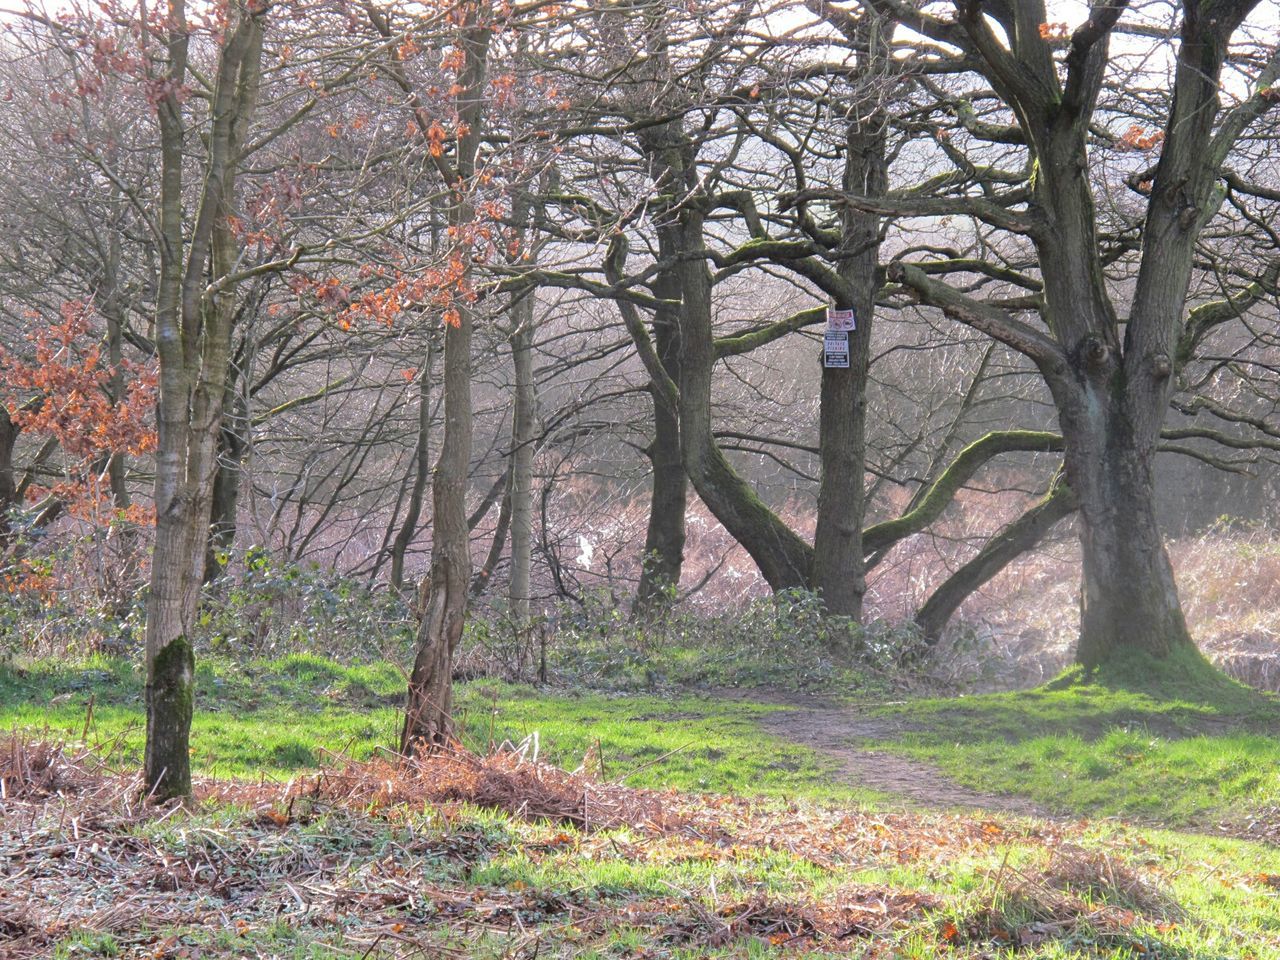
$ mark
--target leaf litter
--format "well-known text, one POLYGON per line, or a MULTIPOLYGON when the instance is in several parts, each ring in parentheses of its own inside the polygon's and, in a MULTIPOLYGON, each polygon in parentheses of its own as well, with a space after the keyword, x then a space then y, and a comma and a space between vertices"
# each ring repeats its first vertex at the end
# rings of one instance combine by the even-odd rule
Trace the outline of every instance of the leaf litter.
POLYGON ((544 949, 569 958, 599 946, 624 928, 642 932, 643 945, 622 956, 690 955, 752 941, 781 951, 866 952, 924 932, 947 951, 968 943, 1018 947, 1092 931, 1118 935, 1145 918, 1176 924, 1179 910, 1155 885, 1108 852, 1085 851, 1072 841, 1082 827, 1058 822, 921 813, 880 813, 830 806, 633 789, 580 770, 569 773, 540 761, 528 743, 504 746, 483 757, 455 747, 408 763, 382 758, 363 763, 340 758, 315 774, 286 783, 200 780, 193 809, 145 804, 138 777, 113 770, 93 753, 16 736, 0 741, 0 956, 17 960, 45 956, 72 935, 108 935, 130 956, 268 956, 273 935, 323 943, 329 956, 476 956, 476 943, 500 944, 495 956, 532 958, 544 949), (939 891, 950 864, 990 857, 1012 847, 1043 851, 1040 868, 1002 866, 989 898, 939 891), (901 883, 833 882, 785 894, 788 885, 768 882, 770 857, 840 878, 858 871, 908 870, 938 880, 930 891, 901 883), (658 884, 539 882, 538 869, 611 863, 671 869, 658 884), (531 873, 481 877, 477 869, 516 860, 531 873))

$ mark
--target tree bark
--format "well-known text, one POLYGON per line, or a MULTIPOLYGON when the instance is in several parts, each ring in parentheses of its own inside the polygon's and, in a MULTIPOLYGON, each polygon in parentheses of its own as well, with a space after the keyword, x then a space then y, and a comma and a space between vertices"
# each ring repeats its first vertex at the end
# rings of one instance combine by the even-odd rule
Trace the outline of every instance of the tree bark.
MULTIPOLYGON (((1193 647, 1155 515, 1152 466, 1178 363, 1197 240, 1223 200, 1217 182, 1229 152, 1247 128, 1271 106, 1270 85, 1280 78, 1280 55, 1273 55, 1257 72, 1254 91, 1224 112, 1219 101, 1220 76, 1233 36, 1258 0, 1224 0, 1215 4, 1183 3, 1172 90, 1141 232, 1141 246, 1124 333, 1102 266, 1090 169, 1091 124, 1108 69, 1110 36, 1127 5, 1094 4, 1090 18, 1072 33, 1067 54, 1059 64, 1044 33, 1045 3, 958 4, 956 21, 909 16, 903 21, 962 49, 1014 115, 1033 171, 1025 216, 971 209, 991 226, 1030 237, 1036 248, 1042 279, 1042 329, 990 303, 973 299, 948 284, 932 281, 916 267, 898 266, 892 271, 928 303, 1024 354, 1037 364, 1054 397, 1063 437, 1066 479, 1079 501, 1083 561, 1081 631, 1076 657, 1085 667, 1099 667, 1120 656, 1162 657, 1193 647), (1003 27, 1003 39, 993 30, 993 19, 1003 27)), ((872 0, 885 14, 902 17, 905 6, 872 0)))
POLYGON ((217 465, 212 487, 209 540, 202 580, 206 583, 211 583, 221 576, 227 566, 227 558, 234 546, 238 524, 238 512, 244 459, 249 447, 245 433, 249 429, 244 410, 239 408, 237 399, 230 389, 224 401, 224 412, 229 401, 234 411, 230 416, 224 416, 223 426, 219 433, 216 455, 217 465))
POLYGON ((188 38, 184 5, 178 0, 170 8, 168 89, 157 105, 161 142, 160 276, 155 317, 155 338, 161 366, 157 406, 158 443, 154 497, 157 517, 146 625, 146 739, 143 780, 148 797, 161 801, 191 794, 189 743, 194 691, 194 658, 190 637, 195 618, 206 555, 213 484, 235 313, 234 288, 225 287, 208 294, 209 263, 215 278, 226 277, 237 259, 228 221, 233 212, 237 153, 256 101, 262 50, 261 14, 240 13, 223 44, 211 106, 202 196, 189 231, 183 219, 182 177, 187 124, 179 94, 187 75, 188 38))
POLYGON ((429 445, 431 417, 430 400, 430 377, 434 365, 435 339, 433 335, 428 338, 425 360, 417 378, 418 392, 418 417, 413 464, 413 477, 406 516, 392 542, 390 554, 390 581, 392 588, 398 592, 404 593, 404 564, 408 547, 418 532, 421 510, 430 476, 430 449, 429 445))
POLYGON ((12 536, 12 526, 11 511, 18 507, 17 484, 14 469, 13 456, 20 429, 12 420, 7 408, 0 402, 0 554, 8 549, 12 536))
MULTIPOLYGON (((652 469, 650 508, 642 557, 642 569, 635 602, 635 613, 647 615, 666 605, 674 596, 682 574, 686 534, 687 482, 681 447, 679 411, 668 404, 661 390, 651 384, 654 431, 647 453, 652 469)), ((677 384, 681 380, 679 315, 673 308, 663 307, 655 311, 652 327, 657 357, 670 380, 677 384)), ((654 286, 654 294, 664 301, 679 302, 681 281, 672 266, 661 270, 654 286)), ((673 257, 671 227, 659 231, 660 257, 664 260, 673 257)))
MULTIPOLYGON (((1125 396, 1117 397, 1114 383, 1106 394, 1093 388, 1087 379, 1079 402, 1067 406, 1060 413, 1066 445, 1067 480, 1079 500, 1082 555, 1081 628, 1076 660, 1093 669, 1126 650, 1161 657, 1194 645, 1186 624, 1172 570, 1155 512, 1153 469, 1158 433, 1150 437, 1140 435, 1125 410, 1134 393, 1141 393, 1145 384, 1131 378, 1125 396)), ((1160 390, 1147 383, 1148 402, 1167 404, 1160 390)))
POLYGON ((500 561, 506 547, 512 519, 512 499, 511 490, 513 469, 510 465, 503 478, 504 491, 500 503, 499 510, 489 550, 483 562, 472 578, 470 595, 474 598, 483 595, 500 561))
POLYGON ((445 419, 442 446, 432 481, 433 505, 431 595, 418 634, 418 650, 410 680, 400 751, 409 757, 420 749, 446 744, 452 737, 452 661, 464 627, 471 573, 469 534, 465 505, 472 437, 470 380, 472 319, 470 307, 460 308, 458 325, 446 327, 444 342, 444 397, 445 419))

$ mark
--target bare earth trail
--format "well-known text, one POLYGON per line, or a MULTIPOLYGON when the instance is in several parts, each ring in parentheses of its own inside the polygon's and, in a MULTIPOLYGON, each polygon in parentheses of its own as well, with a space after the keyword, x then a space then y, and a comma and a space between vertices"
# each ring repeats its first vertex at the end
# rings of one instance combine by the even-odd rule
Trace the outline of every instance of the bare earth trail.
POLYGON ((957 784, 932 765, 918 760, 860 746, 858 741, 891 739, 904 729, 903 725, 881 717, 874 717, 818 699, 775 692, 758 700, 790 707, 767 715, 760 720, 762 728, 771 735, 809 749, 834 762, 836 776, 853 785, 877 791, 899 799, 907 806, 946 811, 961 810, 998 812, 1052 818, 1048 812, 1029 800, 1014 796, 982 793, 957 784))

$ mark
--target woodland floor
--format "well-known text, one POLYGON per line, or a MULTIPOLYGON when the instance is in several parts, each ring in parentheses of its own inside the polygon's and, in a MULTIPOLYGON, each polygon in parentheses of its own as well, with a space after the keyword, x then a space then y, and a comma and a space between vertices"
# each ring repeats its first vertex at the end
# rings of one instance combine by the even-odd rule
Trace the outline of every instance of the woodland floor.
POLYGON ((145 807, 136 798, 139 692, 132 668, 111 662, 0 667, 0 763, 0 958, 73 957, 489 958, 586 960, 805 957, 1180 960, 1280 960, 1280 713, 1273 700, 1234 686, 1168 696, 1087 686, 980 697, 857 702, 769 690, 717 690, 710 696, 625 696, 475 683, 461 691, 467 749, 408 770, 382 760, 377 748, 394 729, 398 675, 379 666, 349 667, 310 657, 247 665, 205 664, 200 675, 205 716, 195 738, 200 800, 194 809, 145 807))
POLYGON ((834 764, 833 775, 853 785, 872 790, 913 807, 938 811, 994 811, 1044 817, 1047 812, 1037 804, 1017 796, 986 793, 959 785, 931 763, 859 744, 872 744, 896 739, 905 729, 906 723, 870 715, 835 705, 813 705, 799 702, 792 709, 767 715, 761 722, 763 728, 774 735, 830 758, 834 764))

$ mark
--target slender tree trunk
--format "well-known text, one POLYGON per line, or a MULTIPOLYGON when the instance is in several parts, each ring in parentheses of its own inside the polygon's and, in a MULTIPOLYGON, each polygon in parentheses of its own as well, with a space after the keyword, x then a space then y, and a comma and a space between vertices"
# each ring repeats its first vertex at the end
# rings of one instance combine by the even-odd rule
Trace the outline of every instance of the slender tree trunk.
POLYGON ((235 289, 228 285, 208 294, 210 266, 215 279, 227 276, 237 259, 228 221, 233 212, 237 152, 256 101, 262 50, 261 14, 241 14, 223 43, 211 106, 203 189, 196 217, 188 229, 183 216, 182 177, 187 122, 178 93, 187 79, 187 35, 184 5, 179 0, 170 6, 169 88, 157 105, 161 142, 160 277, 155 318, 155 337, 161 364, 157 405, 158 442, 154 498, 157 517, 146 625, 147 713, 144 783, 148 795, 157 800, 188 796, 191 789, 189 742, 194 690, 194 657, 191 641, 206 557, 213 484, 235 313, 235 289))
MULTIPOLYGON (((471 364, 473 307, 460 296, 456 302, 457 324, 446 324, 444 343, 444 436, 432 484, 433 524, 430 602, 418 632, 418 650, 410 680, 399 750, 408 757, 420 749, 445 744, 452 738, 452 670, 454 654, 463 633, 469 596, 471 568, 469 534, 465 504, 472 445, 471 364)), ((456 237, 476 216, 469 194, 483 122, 487 55, 491 34, 475 4, 462 7, 459 44, 465 59, 458 78, 457 113, 462 134, 458 138, 455 170, 448 171, 454 193, 448 214, 456 237)), ((472 270, 471 251, 464 246, 458 252, 464 263, 463 283, 469 283, 472 270)))
POLYGON ((499 510, 489 550, 483 562, 472 578, 470 595, 474 598, 483 595, 489 584, 506 547, 512 519, 512 503, 511 488, 513 467, 509 466, 503 478, 504 491, 500 503, 499 510))
POLYGON ((530 290, 512 305, 511 316, 514 326, 511 342, 515 387, 512 439, 511 481, 509 490, 510 508, 511 569, 508 594, 511 617, 518 630, 527 630, 530 617, 533 496, 533 463, 537 412, 533 365, 534 295, 530 290))
POLYGON ((464 626, 470 583, 471 567, 465 499, 471 451, 472 432, 470 392, 472 315, 469 307, 463 307, 458 325, 445 328, 444 393, 445 420, 443 440, 432 483, 433 505, 431 595, 418 634, 418 649, 411 677, 400 747, 402 754, 411 755, 422 747, 445 744, 452 736, 452 662, 464 626))
POLYGON ((435 339, 433 334, 428 340, 425 360, 418 376, 418 420, 413 465, 414 473, 407 512, 403 522, 396 534, 391 547, 390 583, 397 592, 404 593, 404 565, 407 549, 417 534, 427 485, 430 477, 430 449, 429 445, 431 417, 430 402, 430 377, 434 365, 435 339))
MULTIPOLYGON (((847 206, 843 214, 841 256, 837 271, 853 293, 853 302, 837 305, 854 309, 857 327, 849 336, 849 369, 823 369, 820 404, 820 454, 822 469, 814 546, 813 586, 829 613, 861 619, 865 581, 862 529, 865 512, 865 443, 866 385, 869 370, 875 299, 879 286, 879 217, 847 206)), ((849 124, 843 190, 878 199, 887 192, 886 139, 884 118, 877 113, 849 124)))
POLYGON ((202 578, 205 583, 211 583, 222 575, 226 567, 227 558, 234 546, 238 525, 238 512, 244 460, 249 445, 246 441, 248 426, 247 412, 232 391, 228 390, 224 402, 224 412, 229 403, 234 412, 226 416, 219 434, 216 456, 217 466, 212 487, 209 541, 202 578))
POLYGON ((13 463, 13 455, 20 429, 14 424, 6 407, 0 402, 0 552, 6 551, 12 538, 12 523, 11 512, 18 506, 17 485, 13 463))

